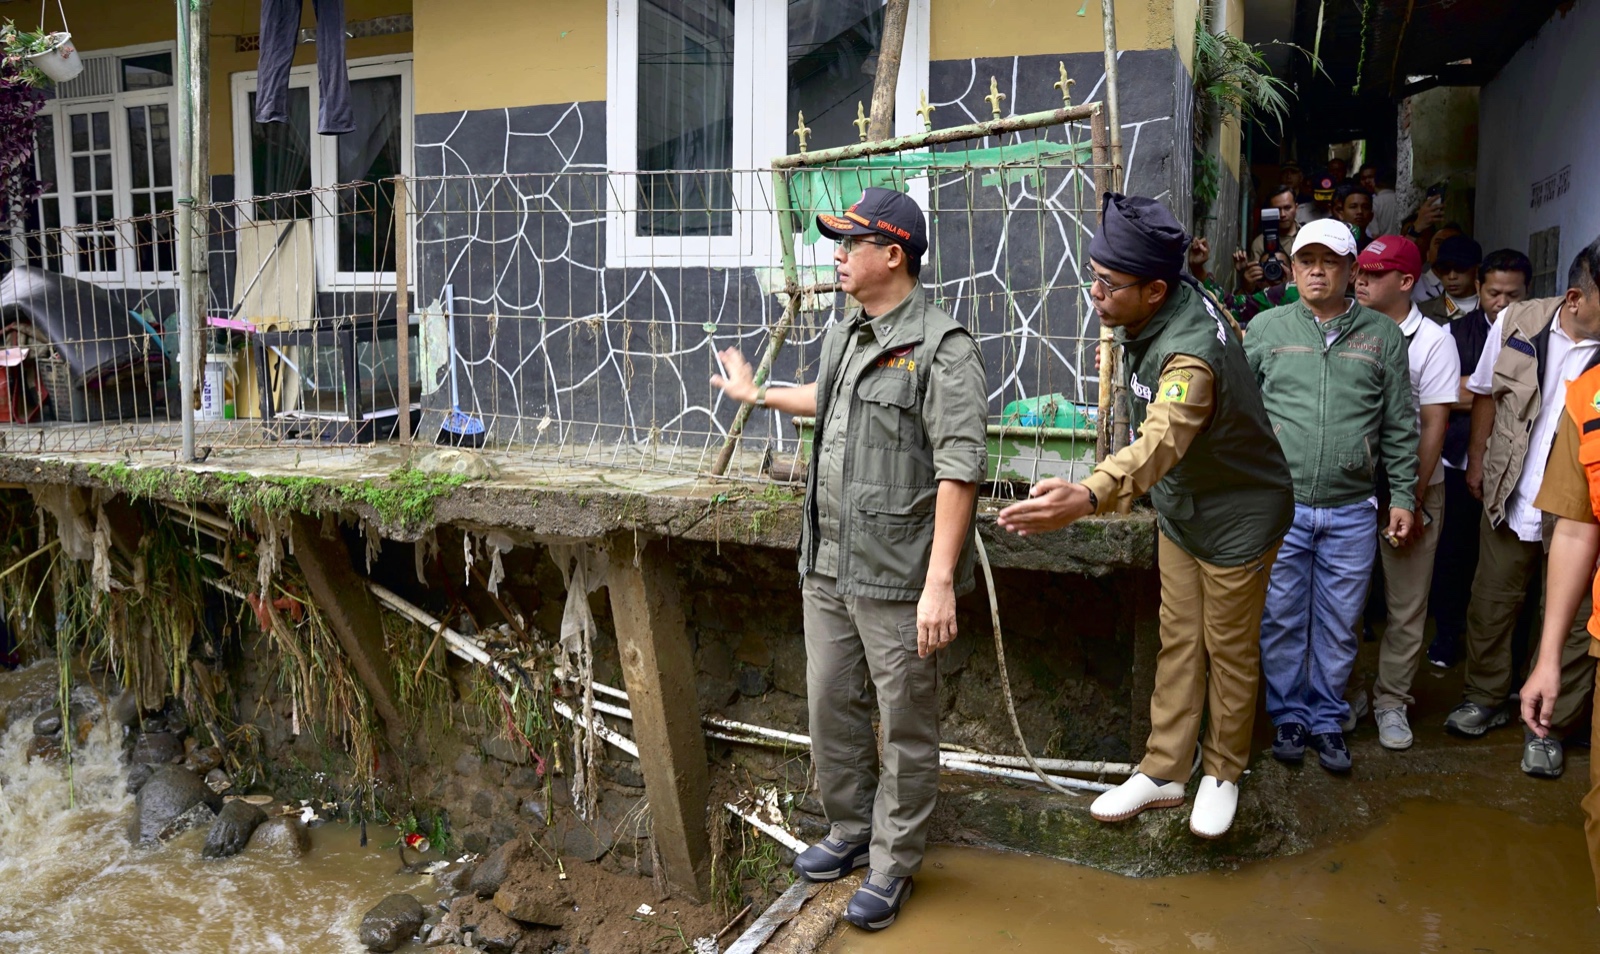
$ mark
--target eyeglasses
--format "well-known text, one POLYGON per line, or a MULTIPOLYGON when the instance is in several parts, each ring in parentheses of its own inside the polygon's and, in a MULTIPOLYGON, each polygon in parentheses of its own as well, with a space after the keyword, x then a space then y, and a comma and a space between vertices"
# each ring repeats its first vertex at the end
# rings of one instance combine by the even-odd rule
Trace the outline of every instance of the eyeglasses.
POLYGON ((859 246, 870 245, 886 247, 894 243, 887 241, 882 241, 860 236, 843 236, 839 243, 839 247, 847 257, 852 254, 859 246))
POLYGON ((1098 287, 1103 295, 1109 296, 1121 290, 1139 285, 1145 284, 1150 280, 1140 279, 1120 285, 1111 285, 1103 278, 1097 274, 1090 268, 1085 268, 1082 273, 1085 284, 1092 288, 1098 287))

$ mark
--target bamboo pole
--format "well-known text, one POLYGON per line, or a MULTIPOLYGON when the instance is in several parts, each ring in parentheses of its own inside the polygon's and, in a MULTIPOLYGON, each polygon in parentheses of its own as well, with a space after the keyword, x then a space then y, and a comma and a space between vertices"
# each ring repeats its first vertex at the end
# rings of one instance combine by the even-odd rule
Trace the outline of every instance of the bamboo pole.
MULTIPOLYGON (((1098 392, 1096 427, 1096 461, 1103 461, 1111 454, 1113 445, 1113 385, 1116 375, 1116 350, 1113 330, 1102 322, 1099 333, 1097 370, 1098 392)), ((1096 113, 1091 122, 1097 225, 1103 220, 1103 195, 1111 189, 1112 169, 1109 142, 1108 118, 1104 114, 1096 113)))
POLYGON ((870 122, 867 139, 873 141, 889 138, 893 130, 895 95, 899 75, 910 0, 888 0, 885 4, 883 33, 880 47, 871 103, 870 122))
POLYGON ((796 153, 775 158, 772 163, 773 169, 794 169, 830 164, 849 159, 920 149, 928 146, 983 138, 1089 119, 1102 108, 1100 103, 1094 102, 1078 106, 1025 114, 905 135, 875 142, 858 143, 836 148, 796 153))
POLYGON ((1104 97, 1109 124, 1109 138, 1112 162, 1111 191, 1121 192, 1123 183, 1123 157, 1121 141, 1118 100, 1117 61, 1118 50, 1116 36, 1114 0, 1102 0, 1102 12, 1104 39, 1105 88, 1104 97))
POLYGON ((412 439, 410 415, 411 398, 409 374, 410 354, 409 331, 409 290, 407 224, 408 192, 405 175, 397 175, 394 182, 395 301, 397 338, 396 347, 398 370, 398 434, 401 444, 410 444, 412 439))

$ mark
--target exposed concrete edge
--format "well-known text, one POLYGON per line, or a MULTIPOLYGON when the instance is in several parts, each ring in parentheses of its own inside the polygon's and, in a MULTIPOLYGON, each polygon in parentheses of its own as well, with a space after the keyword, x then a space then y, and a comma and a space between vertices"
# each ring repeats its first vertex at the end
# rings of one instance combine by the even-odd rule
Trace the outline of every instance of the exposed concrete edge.
MULTIPOLYGON (((386 538, 415 541, 442 523, 483 530, 512 530, 537 540, 591 539, 628 531, 709 543, 743 544, 793 551, 798 543, 802 507, 797 501, 772 501, 730 484, 730 493, 706 497, 598 489, 521 486, 482 481, 451 488, 433 501, 431 518, 414 523, 387 522, 374 506, 341 495, 340 488, 360 481, 296 477, 290 474, 251 475, 262 489, 293 479, 303 481, 296 500, 306 512, 348 515, 377 524, 386 538)), ((993 566, 1097 576, 1125 570, 1145 569, 1154 565, 1155 523, 1150 513, 1084 519, 1062 532, 1022 538, 996 529, 992 506, 983 506, 979 521, 993 566)), ((143 497, 179 503, 201 502, 225 507, 253 489, 250 481, 239 480, 240 470, 204 465, 158 467, 124 463, 126 470, 171 474, 173 481, 150 480, 143 483, 143 497)), ((107 464, 0 453, 0 482, 67 485, 127 492, 107 477, 107 464)))

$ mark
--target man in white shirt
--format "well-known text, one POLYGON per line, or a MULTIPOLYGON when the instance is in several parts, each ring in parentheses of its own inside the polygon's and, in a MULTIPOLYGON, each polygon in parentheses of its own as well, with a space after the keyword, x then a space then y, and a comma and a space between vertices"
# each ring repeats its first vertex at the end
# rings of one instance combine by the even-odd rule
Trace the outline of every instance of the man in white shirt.
POLYGON ((1372 194, 1373 218, 1370 226, 1372 235, 1383 236, 1398 233, 1400 224, 1398 196, 1394 190, 1379 182, 1378 175, 1379 171, 1376 165, 1369 163, 1360 168, 1357 179, 1372 194))
MULTIPOLYGON (((1522 301, 1507 307, 1495 320, 1478 363, 1466 385, 1474 395, 1466 481, 1470 491, 1484 503, 1479 556, 1467 618, 1464 700, 1446 719, 1447 730, 1474 738, 1512 721, 1506 703, 1513 685, 1511 636, 1529 584, 1543 571, 1542 516, 1534 507, 1564 405, 1566 385, 1600 360, 1600 342, 1569 334, 1563 297, 1522 301)), ((1581 714, 1592 685, 1587 670, 1594 666, 1588 657, 1590 601, 1586 598, 1572 624, 1572 634, 1562 660, 1562 692, 1555 705, 1552 726, 1564 729, 1581 714)), ((1528 774, 1554 777, 1562 772, 1564 754, 1557 734, 1542 739, 1526 732, 1522 766, 1528 774)))
POLYGON ((1409 693, 1425 648, 1424 636, 1434 560, 1443 523, 1445 495, 1443 468, 1439 466, 1451 406, 1457 401, 1461 365, 1454 341, 1445 329, 1424 317, 1409 295, 1422 270, 1421 254, 1413 243, 1393 234, 1372 240, 1357 258, 1356 293, 1361 304, 1395 319, 1406 339, 1413 400, 1419 422, 1417 514, 1407 539, 1390 539, 1380 548, 1389 621, 1379 648, 1379 672, 1374 688, 1374 707, 1381 745, 1392 750, 1408 749, 1414 742, 1405 707, 1415 701, 1409 693))

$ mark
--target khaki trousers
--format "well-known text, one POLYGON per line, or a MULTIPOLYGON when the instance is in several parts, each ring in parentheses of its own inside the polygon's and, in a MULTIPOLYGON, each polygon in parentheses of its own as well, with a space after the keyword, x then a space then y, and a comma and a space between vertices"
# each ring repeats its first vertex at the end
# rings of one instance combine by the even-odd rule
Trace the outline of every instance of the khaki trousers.
POLYGON ((1161 590, 1160 624, 1161 646, 1156 663, 1155 688, 1151 703, 1151 731, 1140 771, 1151 777, 1167 780, 1188 780, 1204 713, 1209 713, 1202 749, 1202 763, 1205 774, 1236 783, 1248 765, 1260 672, 1260 626, 1270 573, 1282 541, 1276 543, 1258 559, 1237 567, 1218 567, 1196 559, 1162 534, 1158 543, 1161 590))
MULTIPOLYGON (((1404 707, 1414 702, 1410 690, 1425 648, 1424 636, 1435 558, 1444 521, 1445 488, 1442 482, 1428 487, 1423 504, 1433 521, 1424 529, 1422 538, 1402 548, 1394 548, 1384 542, 1379 545, 1383 570, 1388 622, 1379 650, 1378 674, 1374 689, 1374 709, 1404 707)), ((1388 512, 1380 509, 1379 526, 1387 525, 1388 512)))
MULTIPOLYGON (((1596 883, 1596 903, 1600 907, 1600 717, 1591 721, 1590 788, 1581 804, 1585 815, 1585 830, 1589 856, 1596 883)), ((1589 650, 1595 674, 1594 688, 1596 698, 1600 698, 1600 659, 1593 658, 1600 655, 1600 640, 1592 640, 1589 650)))
MULTIPOLYGON (((1541 544, 1521 541, 1509 527, 1493 528, 1485 515, 1480 526, 1480 553, 1468 610, 1466 637, 1467 654, 1464 683, 1465 700, 1492 707, 1505 703, 1513 687, 1511 639, 1531 576, 1541 573, 1545 557, 1541 544)), ((1565 729, 1580 715, 1592 689, 1590 644, 1587 622, 1592 610, 1592 597, 1586 593, 1563 646, 1560 693, 1553 712, 1552 726, 1565 729)))
POLYGON ((839 596, 833 578, 809 574, 802 585, 812 755, 820 801, 834 837, 857 843, 871 835, 871 869, 897 877, 912 875, 922 866, 928 823, 937 796, 939 734, 936 656, 917 657, 917 603, 839 596), (868 679, 876 689, 882 750, 882 773, 871 718, 868 679))

